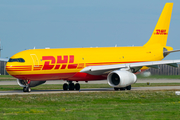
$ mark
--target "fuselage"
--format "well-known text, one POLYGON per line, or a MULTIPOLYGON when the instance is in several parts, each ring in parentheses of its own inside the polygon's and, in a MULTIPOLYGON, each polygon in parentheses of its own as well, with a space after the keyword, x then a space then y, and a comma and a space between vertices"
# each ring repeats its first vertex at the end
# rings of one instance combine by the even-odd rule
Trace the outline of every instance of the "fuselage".
POLYGON ((83 48, 77 48, 55 49, 36 49, 26 50, 13 55, 7 63, 6 68, 7 72, 11 75, 19 79, 35 81, 36 80, 65 80, 82 81, 95 80, 106 79, 106 75, 88 75, 90 74, 79 72, 84 68, 88 66, 107 65, 117 64, 132 63, 138 62, 155 61, 164 59, 163 52, 163 48, 166 48, 168 51, 173 49, 170 47, 155 46, 147 47, 140 46, 138 47, 117 47, 83 48))

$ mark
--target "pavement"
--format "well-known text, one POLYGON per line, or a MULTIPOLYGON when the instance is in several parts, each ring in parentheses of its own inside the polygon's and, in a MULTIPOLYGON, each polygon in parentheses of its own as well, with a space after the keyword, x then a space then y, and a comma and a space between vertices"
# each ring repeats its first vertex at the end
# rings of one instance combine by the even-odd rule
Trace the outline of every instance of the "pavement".
MULTIPOLYGON (((139 81, 138 79, 136 83, 148 83, 146 82, 155 83, 180 83, 180 79, 140 79, 139 81)), ((88 81, 88 83, 87 83, 83 81, 78 82, 81 84, 108 84, 107 81, 108 80, 99 80, 97 81, 88 81)), ((67 82, 63 80, 49 80, 48 82, 47 80, 45 84, 63 84, 67 82)), ((17 82, 18 81, 0 81, 0 85, 18 85, 17 82)))
MULTIPOLYGON (((114 89, 112 88, 89 88, 85 89, 82 89, 78 91, 71 91, 55 90, 34 90, 30 92, 23 92, 22 90, 6 91, 0 91, 0 95, 23 95, 38 94, 55 94, 60 93, 58 94, 63 93, 77 93, 92 92, 101 92, 114 91, 114 89)), ((180 86, 158 86, 156 87, 132 87, 131 91, 132 89, 132 91, 139 90, 175 90, 180 91, 180 86)))
MULTIPOLYGON (((47 94, 64 93, 72 93, 89 92, 99 92, 114 91, 114 88, 88 88, 86 89, 82 89, 78 91, 71 91, 55 90, 32 90, 34 91, 24 93, 22 90, 6 91, 0 91, 0 95, 21 95, 38 94, 47 94)), ((131 91, 132 90, 163 90, 179 90, 180 92, 180 86, 157 86, 153 87, 132 87, 131 91)), ((142 80, 138 80, 137 83, 148 83, 146 82, 153 83, 180 83, 180 80, 178 79, 140 79, 142 80)), ((89 81, 88 83, 84 82, 78 82, 81 84, 107 84, 107 82, 106 80, 102 80, 100 81, 89 81)), ((16 81, 0 81, 0 85, 18 85, 16 81)), ((67 81, 48 81, 44 84, 63 84, 67 81)))

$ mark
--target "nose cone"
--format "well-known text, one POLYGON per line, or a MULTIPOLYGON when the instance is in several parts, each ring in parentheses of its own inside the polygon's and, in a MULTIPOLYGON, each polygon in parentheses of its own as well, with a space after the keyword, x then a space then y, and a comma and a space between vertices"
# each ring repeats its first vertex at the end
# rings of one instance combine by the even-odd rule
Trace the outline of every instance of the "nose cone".
POLYGON ((6 70, 7 72, 11 70, 12 65, 8 62, 6 64, 6 70))
POLYGON ((11 75, 14 77, 19 78, 17 79, 22 79, 22 76, 25 75, 29 74, 32 70, 33 61, 32 60, 32 56, 31 58, 30 54, 33 54, 34 51, 32 50, 24 50, 26 51, 22 51, 18 53, 17 53, 10 58, 6 65, 6 71, 11 75))
POLYGON ((6 70, 11 76, 13 72, 14 73, 19 73, 20 74, 26 71, 31 71, 31 69, 32 69, 30 65, 26 66, 20 66, 11 64, 7 64, 6 66, 6 70))
POLYGON ((15 65, 12 64, 14 63, 8 62, 7 61, 6 68, 6 72, 7 70, 8 74, 13 75, 15 74, 16 69, 15 65))
POLYGON ((18 75, 22 74, 23 71, 31 70, 31 66, 27 66, 25 63, 25 60, 22 58, 10 58, 6 65, 6 71, 11 75, 18 75))

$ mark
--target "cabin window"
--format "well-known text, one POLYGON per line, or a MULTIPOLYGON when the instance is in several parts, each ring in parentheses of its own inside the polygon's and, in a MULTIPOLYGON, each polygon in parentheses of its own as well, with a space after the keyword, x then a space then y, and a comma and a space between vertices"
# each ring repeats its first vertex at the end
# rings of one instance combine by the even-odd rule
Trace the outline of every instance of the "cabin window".
POLYGON ((24 62, 26 61, 22 58, 10 58, 8 62, 24 62))

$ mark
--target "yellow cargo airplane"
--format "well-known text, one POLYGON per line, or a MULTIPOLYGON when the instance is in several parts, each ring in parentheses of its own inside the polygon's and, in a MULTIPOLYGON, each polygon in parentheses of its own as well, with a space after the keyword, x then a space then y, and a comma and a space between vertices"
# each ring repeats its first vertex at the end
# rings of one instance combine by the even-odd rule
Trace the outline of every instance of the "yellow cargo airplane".
POLYGON ((168 34, 171 16, 173 5, 173 3, 166 3, 165 6, 157 23, 151 37, 147 43, 143 46, 121 47, 112 47, 90 48, 77 48, 55 49, 36 49, 26 50, 18 53, 12 56, 8 61, 6 67, 7 72, 11 75, 17 79, 18 84, 22 87, 24 92, 29 92, 32 90, 30 88, 44 83, 48 80, 66 80, 68 83, 63 84, 63 90, 80 90, 80 85, 78 81, 83 81, 102 80, 107 79, 109 85, 113 87, 116 90, 131 90, 131 84, 135 83, 137 80, 135 73, 139 72, 138 71, 147 69, 147 67, 153 67, 157 68, 161 64, 165 64, 177 67, 177 64, 180 60, 166 60, 162 61, 162 59, 172 52, 176 52, 180 50, 173 50, 173 48, 166 45, 168 34), (74 86, 73 81, 77 82, 74 86))

